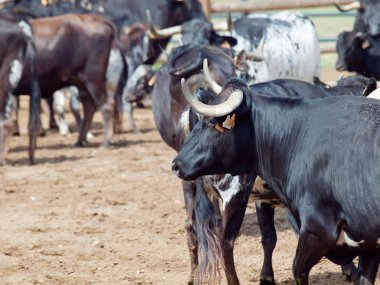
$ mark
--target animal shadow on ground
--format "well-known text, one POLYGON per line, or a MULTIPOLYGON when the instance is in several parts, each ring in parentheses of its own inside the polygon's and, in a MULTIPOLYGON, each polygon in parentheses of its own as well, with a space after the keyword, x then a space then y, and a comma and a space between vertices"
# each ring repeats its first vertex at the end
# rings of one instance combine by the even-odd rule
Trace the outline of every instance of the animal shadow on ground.
MULTIPOLYGON (((56 157, 41 157, 43 158, 37 156, 34 161, 35 166, 36 165, 41 164, 58 164, 67 161, 76 161, 86 158, 83 156, 70 156, 60 155, 56 157)), ((19 166, 24 166, 31 165, 29 161, 29 158, 25 157, 20 159, 14 160, 10 160, 6 162, 8 165, 19 166)))

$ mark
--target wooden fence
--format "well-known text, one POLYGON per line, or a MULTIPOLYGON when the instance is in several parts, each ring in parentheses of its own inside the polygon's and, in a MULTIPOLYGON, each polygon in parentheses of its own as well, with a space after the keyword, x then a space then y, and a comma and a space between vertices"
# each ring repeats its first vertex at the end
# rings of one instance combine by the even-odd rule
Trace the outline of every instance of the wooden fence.
POLYGON ((342 4, 347 4, 352 2, 352 0, 338 0, 334 1, 332 0, 272 0, 240 1, 236 1, 236 0, 228 2, 214 2, 211 0, 200 0, 204 8, 205 12, 208 16, 213 13, 225 12, 229 8, 231 12, 252 13, 250 12, 273 10, 287 9, 304 8, 318 7, 327 6, 331 6, 335 3, 342 4))

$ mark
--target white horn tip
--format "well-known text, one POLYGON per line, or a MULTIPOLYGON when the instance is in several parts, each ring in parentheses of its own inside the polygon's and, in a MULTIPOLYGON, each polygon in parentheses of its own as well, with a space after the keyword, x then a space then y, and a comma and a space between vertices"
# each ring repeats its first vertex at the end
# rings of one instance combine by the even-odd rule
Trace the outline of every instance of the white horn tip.
POLYGON ((206 57, 203 62, 203 68, 206 66, 208 66, 208 60, 206 57))

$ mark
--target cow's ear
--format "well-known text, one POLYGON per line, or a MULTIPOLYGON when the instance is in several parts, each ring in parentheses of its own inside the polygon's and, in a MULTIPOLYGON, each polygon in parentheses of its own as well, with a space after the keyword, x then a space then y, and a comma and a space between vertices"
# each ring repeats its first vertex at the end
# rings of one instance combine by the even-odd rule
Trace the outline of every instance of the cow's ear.
POLYGON ((368 38, 368 35, 365 34, 361 32, 357 32, 355 37, 360 40, 361 44, 361 48, 364 50, 370 47, 371 45, 371 44, 368 38))
POLYGON ((242 71, 246 71, 245 72, 249 70, 249 66, 247 62, 247 55, 245 50, 241 50, 234 58, 235 64, 238 70, 242 71))
POLYGON ((169 74, 173 76, 182 78, 186 78, 197 71, 202 69, 203 62, 203 58, 201 55, 201 53, 197 53, 197 55, 190 59, 184 57, 184 59, 179 58, 179 59, 175 61, 173 65, 169 66, 169 74))
POLYGON ((365 96, 366 97, 371 93, 377 89, 377 82, 375 78, 370 78, 369 77, 368 82, 364 90, 363 91, 362 96, 365 96))
POLYGON ((363 41, 361 47, 362 45, 362 49, 364 50, 370 47, 370 43, 368 39, 367 39, 363 41))

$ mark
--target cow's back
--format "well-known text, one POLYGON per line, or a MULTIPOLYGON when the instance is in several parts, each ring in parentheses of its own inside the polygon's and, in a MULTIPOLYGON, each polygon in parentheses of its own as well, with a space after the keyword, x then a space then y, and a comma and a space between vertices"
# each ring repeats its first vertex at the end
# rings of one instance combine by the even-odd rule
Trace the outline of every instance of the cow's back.
POLYGON ((359 233, 369 235, 377 234, 374 239, 380 236, 380 222, 367 223, 375 217, 380 217, 380 102, 363 97, 355 96, 340 96, 321 99, 313 99, 309 106, 302 110, 307 114, 302 117, 303 123, 294 139, 293 155, 287 176, 292 178, 287 185, 288 197, 292 197, 296 201, 303 199, 314 199, 313 203, 326 207, 333 205, 334 209, 346 221, 351 233, 359 240, 364 239, 359 233), (308 190, 303 190, 307 184, 308 190))
MULTIPOLYGON (((86 73, 87 79, 93 75, 93 80, 104 81, 109 55, 115 35, 114 26, 101 16, 95 15, 66 14, 66 15, 57 16, 30 20, 35 37, 36 49, 36 58, 38 78, 41 88, 43 94, 49 94, 60 88, 78 83, 78 75, 86 73)), ((29 93, 30 83, 30 76, 26 67, 16 93, 21 94, 29 93)))
POLYGON ((257 83, 280 78, 289 79, 297 79, 305 81, 313 82, 313 76, 319 76, 320 72, 320 53, 317 35, 314 25, 309 18, 297 13, 282 12, 271 16, 261 15, 254 15, 236 20, 234 24, 233 36, 238 39, 238 45, 233 48, 237 52, 248 47, 250 51, 255 50, 259 44, 260 40, 264 37, 264 60, 261 62, 249 62, 250 69, 247 73, 243 72, 238 72, 238 76, 245 80, 250 84, 257 83))

